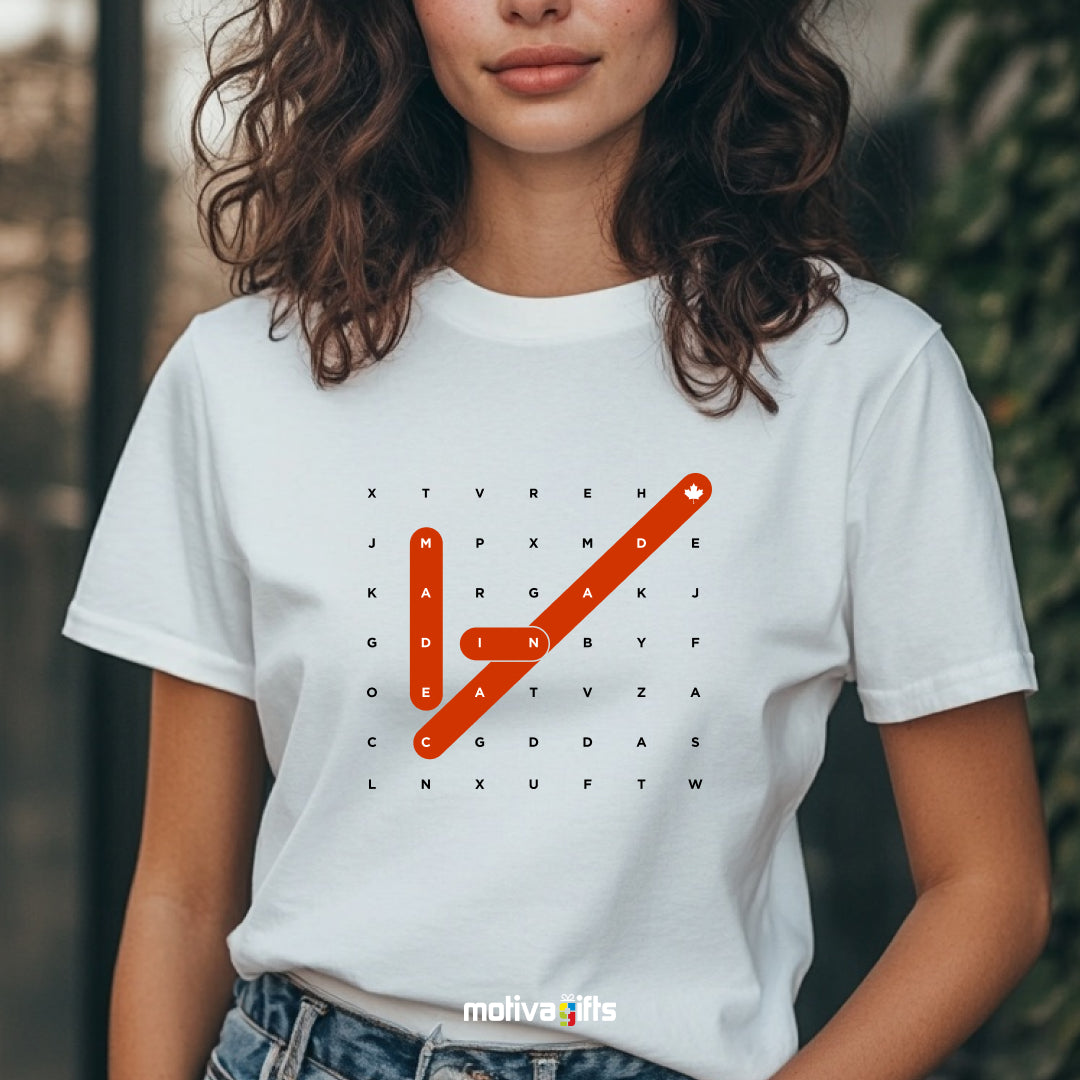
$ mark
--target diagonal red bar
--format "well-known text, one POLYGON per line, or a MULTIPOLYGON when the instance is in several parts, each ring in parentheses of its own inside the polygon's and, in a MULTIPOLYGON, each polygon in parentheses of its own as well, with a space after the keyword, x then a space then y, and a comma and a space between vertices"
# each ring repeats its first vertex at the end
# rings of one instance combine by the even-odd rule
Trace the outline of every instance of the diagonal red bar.
MULTIPOLYGON (((550 640, 549 651, 656 550, 710 498, 712 485, 706 476, 695 472, 686 475, 604 552, 536 618, 529 624, 544 629, 550 640)), ((420 756, 431 759, 441 755, 539 661, 491 661, 419 729, 414 738, 414 748, 420 756)))

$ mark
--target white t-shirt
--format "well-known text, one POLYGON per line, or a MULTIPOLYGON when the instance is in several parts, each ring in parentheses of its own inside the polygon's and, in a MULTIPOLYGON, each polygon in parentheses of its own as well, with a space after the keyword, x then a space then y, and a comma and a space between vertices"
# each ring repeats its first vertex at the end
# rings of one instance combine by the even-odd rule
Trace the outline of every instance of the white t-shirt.
POLYGON ((855 681, 869 722, 890 723, 1036 685, 987 426, 942 327, 921 308, 889 290, 841 272, 849 328, 832 304, 769 352, 779 378, 761 373, 781 407, 771 416, 749 394, 734 414, 717 420, 699 414, 675 386, 652 305, 660 294, 655 278, 582 294, 538 299, 489 291, 445 267, 418 285, 407 333, 391 355, 339 386, 319 390, 294 323, 269 340, 269 297, 238 297, 195 316, 168 353, 148 389, 93 532, 62 633, 91 647, 254 699, 275 779, 257 839, 251 908, 227 938, 237 972, 304 971, 376 996, 461 1018, 464 1002, 491 1003, 486 1024, 461 1029, 488 1041, 533 1003, 575 1004, 575 1024, 537 1012, 535 1031, 602 1042, 703 1080, 765 1080, 798 1049, 793 1001, 812 956, 812 926, 796 814, 825 752, 826 719, 845 679, 855 681))

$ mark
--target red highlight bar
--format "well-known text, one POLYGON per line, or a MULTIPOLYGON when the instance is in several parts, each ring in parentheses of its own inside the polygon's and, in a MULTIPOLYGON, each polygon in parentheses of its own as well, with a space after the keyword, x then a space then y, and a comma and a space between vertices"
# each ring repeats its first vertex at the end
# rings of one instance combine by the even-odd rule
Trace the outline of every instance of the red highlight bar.
POLYGON ((502 661, 521 660, 534 661, 542 657, 549 649, 549 640, 546 632, 538 626, 522 627, 473 627, 463 633, 460 639, 461 653, 470 659, 477 660, 502 661))
POLYGON ((443 693, 443 539, 435 529, 423 527, 414 531, 410 539, 409 564, 409 667, 410 701, 419 709, 429 710, 441 704, 443 693))

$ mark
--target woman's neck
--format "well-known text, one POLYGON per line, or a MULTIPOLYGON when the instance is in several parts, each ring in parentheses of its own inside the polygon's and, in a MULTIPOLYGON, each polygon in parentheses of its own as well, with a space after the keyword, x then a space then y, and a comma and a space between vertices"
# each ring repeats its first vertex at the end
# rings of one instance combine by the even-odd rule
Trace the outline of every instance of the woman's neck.
POLYGON ((556 296, 590 291, 624 283, 635 278, 621 263, 603 228, 629 167, 640 131, 640 115, 637 122, 604 142, 566 152, 521 154, 469 127, 468 132, 470 171, 462 222, 464 240, 448 261, 460 274, 491 290, 523 296, 556 296))

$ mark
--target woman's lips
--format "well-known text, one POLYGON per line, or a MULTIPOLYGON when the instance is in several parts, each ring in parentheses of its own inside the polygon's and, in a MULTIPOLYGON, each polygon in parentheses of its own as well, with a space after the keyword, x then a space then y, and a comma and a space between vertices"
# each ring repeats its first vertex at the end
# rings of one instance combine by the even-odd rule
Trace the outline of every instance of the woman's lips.
POLYGON ((564 89, 576 84, 586 77, 595 65, 596 60, 577 63, 552 63, 534 66, 530 65, 508 67, 492 72, 495 79, 505 88, 519 93, 532 94, 540 94, 564 89))

